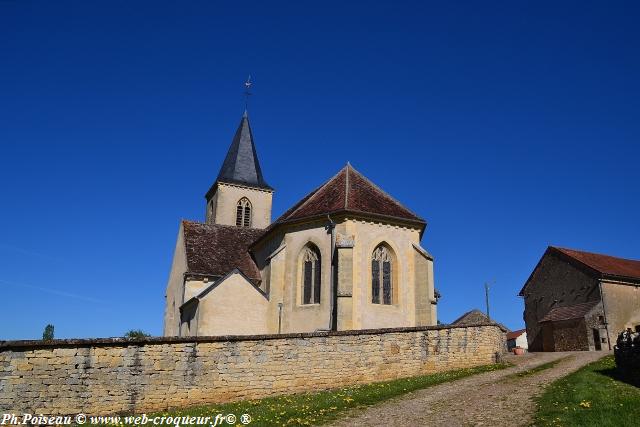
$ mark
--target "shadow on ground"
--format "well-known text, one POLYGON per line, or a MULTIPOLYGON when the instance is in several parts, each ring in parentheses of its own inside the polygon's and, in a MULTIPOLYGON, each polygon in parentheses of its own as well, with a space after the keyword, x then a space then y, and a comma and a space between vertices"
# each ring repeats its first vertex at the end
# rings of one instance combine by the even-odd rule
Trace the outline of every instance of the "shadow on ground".
POLYGON ((618 368, 609 368, 605 369, 596 370, 593 372, 607 376, 617 381, 623 382, 630 385, 640 388, 640 379, 638 375, 633 375, 624 372, 618 368))

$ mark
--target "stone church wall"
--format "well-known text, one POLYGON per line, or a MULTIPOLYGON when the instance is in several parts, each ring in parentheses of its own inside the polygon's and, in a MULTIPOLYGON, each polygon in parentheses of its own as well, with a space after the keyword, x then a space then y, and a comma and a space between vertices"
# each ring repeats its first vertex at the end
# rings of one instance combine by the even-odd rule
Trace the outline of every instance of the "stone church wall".
POLYGON ((250 188, 244 186, 222 183, 218 183, 216 196, 212 197, 216 204, 209 204, 207 210, 207 222, 226 225, 236 225, 236 211, 238 201, 244 197, 248 198, 251 204, 252 212, 251 228, 267 228, 271 223, 272 197, 272 192, 266 190, 250 188))
POLYGON ((505 338, 501 329, 494 324, 456 327, 435 326, 414 328, 239 337, 150 338, 137 340, 113 339, 34 341, 0 341, 0 413, 76 414, 105 415, 120 413, 137 413, 164 410, 169 408, 254 398, 339 387, 431 373, 439 371, 493 363, 504 348, 505 338))

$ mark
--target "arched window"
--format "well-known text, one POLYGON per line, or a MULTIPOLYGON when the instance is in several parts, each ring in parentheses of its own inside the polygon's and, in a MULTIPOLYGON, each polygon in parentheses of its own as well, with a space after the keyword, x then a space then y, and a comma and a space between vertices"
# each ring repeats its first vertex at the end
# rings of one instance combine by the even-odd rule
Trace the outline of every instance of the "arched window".
POLYGON ((309 244, 303 249, 300 260, 301 264, 302 298, 302 304, 320 304, 321 277, 321 259, 319 251, 314 245, 309 244))
POLYGON ((393 304, 393 258, 389 249, 383 245, 379 245, 374 251, 372 257, 372 303, 389 305, 393 304))
POLYGON ((251 227, 251 204, 248 199, 244 197, 238 201, 236 211, 236 226, 247 227, 251 227))

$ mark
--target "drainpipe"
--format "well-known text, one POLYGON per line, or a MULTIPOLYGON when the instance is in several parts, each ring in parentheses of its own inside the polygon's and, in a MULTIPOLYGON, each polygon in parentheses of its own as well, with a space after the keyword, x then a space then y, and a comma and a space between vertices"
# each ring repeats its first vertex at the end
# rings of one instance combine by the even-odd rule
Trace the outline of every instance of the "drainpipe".
POLYGON ((281 330, 282 312, 283 304, 284 303, 280 302, 278 304, 279 313, 278 318, 278 334, 281 334, 281 330))
POLYGON ((606 313, 605 302, 603 298, 602 283, 600 280, 598 283, 600 295, 601 300, 603 309, 603 313, 605 328, 607 335, 608 348, 611 350, 611 342, 609 330, 608 326, 608 322, 606 313))
POLYGON ((335 267, 334 263, 335 243, 335 224, 332 220, 329 215, 327 215, 328 223, 327 227, 331 234, 330 253, 330 290, 331 290, 329 331, 337 331, 337 283, 334 279, 335 267))
POLYGON ((178 314, 177 319, 178 327, 177 329, 178 333, 178 337, 182 336, 181 328, 182 322, 182 313, 180 309, 184 303, 186 288, 187 276, 187 272, 183 273, 183 279, 181 293, 181 301, 179 306, 178 307, 178 314))

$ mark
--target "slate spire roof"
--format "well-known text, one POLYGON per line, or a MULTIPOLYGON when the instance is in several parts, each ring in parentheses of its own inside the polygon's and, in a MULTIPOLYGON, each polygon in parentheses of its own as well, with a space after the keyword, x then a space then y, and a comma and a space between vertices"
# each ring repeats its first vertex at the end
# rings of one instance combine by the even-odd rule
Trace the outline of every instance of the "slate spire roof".
POLYGON ((207 194, 207 199, 218 182, 245 185, 256 188, 270 190, 274 190, 266 182, 263 177, 251 129, 247 112, 245 111, 242 117, 219 173, 215 182, 212 188, 207 194))
POLYGON ((287 222, 300 219, 344 212, 392 218, 425 224, 425 220, 404 206, 377 186, 347 163, 335 176, 306 196, 275 221, 275 223, 287 222))

